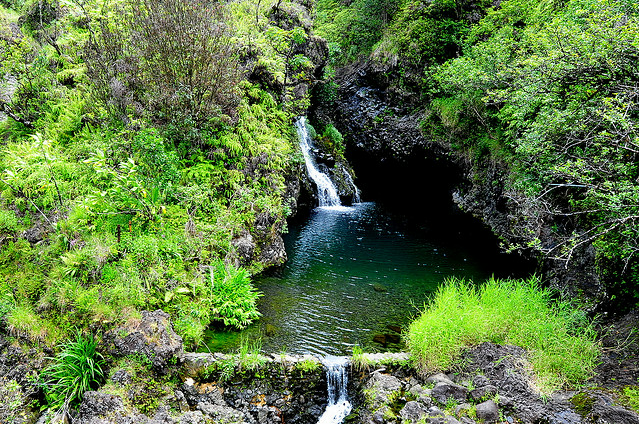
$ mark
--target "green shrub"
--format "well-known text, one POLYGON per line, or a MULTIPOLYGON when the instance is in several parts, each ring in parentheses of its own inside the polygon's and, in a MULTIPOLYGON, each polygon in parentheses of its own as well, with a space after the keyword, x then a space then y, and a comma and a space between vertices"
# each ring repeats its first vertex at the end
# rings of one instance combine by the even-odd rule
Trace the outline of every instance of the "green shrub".
POLYGON ((302 375, 309 373, 315 372, 321 368, 321 364, 318 360, 310 359, 303 359, 295 364, 295 368, 300 371, 302 375))
POLYGON ((16 214, 12 211, 0 210, 0 234, 11 234, 17 232, 18 224, 16 214))
POLYGON ((204 331, 213 321, 220 321, 226 326, 238 329, 243 329, 260 317, 256 302, 260 295, 250 282, 248 271, 225 264, 223 260, 218 259, 211 264, 207 278, 199 278, 187 286, 182 286, 166 292, 164 296, 164 301, 174 318, 174 328, 183 339, 187 345, 193 347, 199 345, 203 340, 204 331))
POLYGON ((102 355, 96 349, 98 344, 92 335, 85 336, 78 332, 74 341, 70 341, 62 346, 62 350, 57 356, 50 358, 53 362, 41 374, 43 388, 48 405, 55 410, 65 410, 78 404, 81 400, 84 393, 89 390, 95 389, 104 378, 104 373, 103 369, 104 363, 102 355))
POLYGON ((453 278, 439 288, 428 308, 424 310, 420 317, 410 325, 407 337, 408 348, 419 366, 424 369, 446 369, 451 366, 465 348, 474 346, 483 342, 518 345, 526 349, 536 377, 538 386, 542 392, 548 392, 568 384, 573 384, 584 380, 592 374, 599 354, 594 331, 588 323, 575 318, 581 316, 565 302, 552 303, 549 291, 539 288, 539 278, 532 277, 527 280, 490 280, 480 287, 453 278))
POLYGON ((343 154, 344 150, 344 139, 342 134, 331 124, 327 124, 323 132, 322 136, 331 146, 334 153, 339 155, 343 154))

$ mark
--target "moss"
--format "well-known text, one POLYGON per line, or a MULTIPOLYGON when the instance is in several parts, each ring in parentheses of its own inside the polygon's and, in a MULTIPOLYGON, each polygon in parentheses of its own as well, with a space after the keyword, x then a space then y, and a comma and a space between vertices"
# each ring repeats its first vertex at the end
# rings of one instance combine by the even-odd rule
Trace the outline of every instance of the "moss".
POLYGON ((577 413, 584 417, 590 413, 592 409, 595 399, 591 396, 584 392, 580 392, 571 398, 570 401, 574 406, 577 413))

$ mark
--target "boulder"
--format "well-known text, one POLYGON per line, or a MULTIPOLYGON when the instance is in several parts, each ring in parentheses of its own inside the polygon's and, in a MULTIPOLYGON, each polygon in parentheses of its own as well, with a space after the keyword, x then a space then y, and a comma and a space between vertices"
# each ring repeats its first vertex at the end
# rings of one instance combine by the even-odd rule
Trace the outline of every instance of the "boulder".
POLYGON ((418 421, 423 417, 427 415, 427 410, 419 402, 413 401, 408 401, 404 407, 400 412, 400 416, 401 416, 403 420, 410 420, 414 422, 418 421))
POLYGON ((442 373, 438 373, 428 377, 425 381, 427 383, 433 383, 435 384, 444 382, 442 383, 454 384, 452 380, 446 375, 442 373))
POLYGON ((493 400, 489 400, 480 404, 476 405, 476 410, 477 418, 482 421, 486 423, 493 423, 499 421, 499 410, 497 406, 493 400))
POLYGON ((466 400, 469 392, 467 388, 453 383, 440 382, 436 384, 431 393, 432 397, 442 404, 446 404, 450 398, 452 398, 458 401, 463 402, 466 400))
POLYGON ((73 421, 81 424, 85 424, 103 421, 104 422, 111 422, 105 420, 109 417, 112 417, 117 414, 125 413, 125 407, 122 399, 118 396, 113 395, 97 391, 89 391, 84 393, 83 399, 78 412, 78 417, 73 421))
POLYGON ((112 331, 105 337, 111 344, 111 353, 115 356, 126 356, 136 354, 142 354, 148 358, 157 372, 163 373, 170 361, 183 352, 183 343, 181 337, 176 334, 171 325, 168 314, 161 310, 151 312, 143 311, 140 320, 130 320, 127 324, 112 331))

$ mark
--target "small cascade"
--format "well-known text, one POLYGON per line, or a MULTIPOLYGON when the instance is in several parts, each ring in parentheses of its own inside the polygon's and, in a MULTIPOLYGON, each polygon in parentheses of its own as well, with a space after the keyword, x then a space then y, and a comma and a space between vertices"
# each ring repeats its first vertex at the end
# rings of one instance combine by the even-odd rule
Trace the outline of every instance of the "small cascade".
POLYGON ((348 357, 327 356, 321 361, 327 369, 328 403, 326 409, 320 418, 317 424, 341 424, 352 410, 352 406, 348 399, 347 389, 348 377, 348 357))
POLYGON ((317 185, 317 194, 320 207, 327 206, 340 206, 341 202, 335 186, 329 176, 319 170, 311 151, 312 140, 308 133, 305 117, 300 117, 295 121, 295 125, 300 142, 300 146, 304 157, 307 170, 310 178, 317 185))
POLYGON ((346 168, 342 165, 342 170, 345 176, 346 180, 346 182, 352 187, 353 193, 353 203, 360 203, 361 201, 361 194, 359 189, 355 184, 351 175, 346 168))

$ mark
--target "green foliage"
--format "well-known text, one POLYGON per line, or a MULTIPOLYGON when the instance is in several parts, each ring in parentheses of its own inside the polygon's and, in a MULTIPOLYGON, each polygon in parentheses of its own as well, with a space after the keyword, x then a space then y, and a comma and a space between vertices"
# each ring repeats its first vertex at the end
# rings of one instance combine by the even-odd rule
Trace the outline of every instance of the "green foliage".
MULTIPOLYGON (((0 73, 3 77, 2 110, 7 120, 0 123, 0 315, 13 335, 44 345, 55 345, 75 328, 112 328, 143 309, 163 308, 171 313, 176 329, 190 347, 197 345, 211 322, 240 329, 259 317, 255 304, 258 295, 248 277, 264 267, 258 260, 260 248, 283 229, 289 209, 285 196, 295 143, 288 103, 294 83, 311 81, 315 64, 299 53, 309 39, 304 15, 274 17, 271 5, 246 0, 225 5, 168 0, 152 8, 148 2, 66 2, 40 2, 55 6, 41 23, 31 18, 31 27, 17 31, 19 12, 0 8, 0 73), (245 262, 246 269, 223 265, 239 261, 231 241, 249 230, 257 246, 254 257, 245 262), (255 82, 242 81, 244 67, 237 64, 240 51, 247 63, 256 65, 255 82), (5 95, 5 81, 16 93, 5 95), (38 242, 27 241, 22 234, 38 237, 38 242), (158 31, 176 37, 156 37, 158 31), (183 57, 197 57, 196 61, 183 61, 183 57)), ((38 1, 2 3, 36 17, 38 1)), ((309 103, 308 95, 294 107, 309 103)))
POLYGON ((52 363, 41 374, 43 388, 48 405, 55 410, 66 410, 77 405, 86 391, 97 388, 97 385, 105 378, 103 369, 104 363, 102 356, 96 349, 98 344, 92 335, 85 336, 77 332, 74 340, 70 341, 63 345, 60 353, 51 359, 52 363))
POLYGON ((225 325, 241 330, 259 318, 260 314, 257 310, 256 302, 260 295, 251 284, 247 271, 226 265, 223 260, 216 260, 209 267, 209 275, 204 278, 200 278, 188 285, 179 287, 164 294, 164 301, 168 310, 174 312, 174 326, 177 332, 182 335, 186 344, 192 346, 197 346, 202 342, 205 329, 214 321, 220 321, 225 325))
POLYGON ((596 364, 599 353, 595 340, 595 332, 589 324, 581 319, 574 319, 579 316, 567 303, 552 303, 549 291, 539 288, 538 278, 532 277, 528 280, 490 280, 478 287, 463 281, 450 280, 440 287, 431 302, 418 319, 411 324, 407 337, 407 344, 412 355, 421 368, 432 370, 449 368, 464 348, 473 346, 486 341, 499 344, 513 344, 526 349, 536 377, 536 383, 542 392, 548 393, 565 385, 578 383, 590 377, 596 364))
POLYGON ((333 42, 338 43, 339 49, 343 56, 342 60, 355 60, 359 57, 369 54, 372 50, 374 45, 380 40, 384 31, 398 9, 400 2, 396 0, 356 0, 347 6, 335 0, 319 0, 316 6, 317 10, 316 25, 318 34, 333 42))
POLYGON ((132 113, 150 116, 165 127, 173 142, 191 147, 201 144, 201 130, 210 125, 229 121, 238 103, 237 85, 241 77, 237 56, 238 47, 233 41, 225 5, 207 2, 192 2, 184 0, 162 0, 158 2, 125 1, 103 5, 100 18, 91 23, 95 35, 87 45, 86 54, 89 74, 95 82, 98 94, 122 119, 132 113))
POLYGON ((11 234, 15 233, 18 227, 18 223, 17 218, 15 212, 11 211, 4 210, 0 210, 0 234, 11 234))
POLYGON ((250 372, 256 374, 266 363, 266 358, 261 354, 262 340, 259 338, 251 340, 243 337, 237 354, 238 368, 240 372, 250 372))
MULTIPOLYGON (((566 223, 568 230, 556 233, 557 241, 550 247, 536 245, 544 254, 564 262, 570 261, 578 250, 590 244, 596 246, 599 268, 602 276, 613 284, 613 292, 626 298, 638 296, 639 267, 635 258, 639 192, 634 181, 639 174, 636 166, 639 142, 636 121, 638 107, 634 87, 636 81, 639 22, 636 11, 625 2, 613 0, 574 0, 561 5, 553 2, 538 1, 534 3, 510 0, 488 14, 471 32, 465 54, 440 66, 435 78, 449 99, 458 99, 466 93, 475 93, 479 103, 465 103, 455 109, 454 116, 470 118, 467 128, 483 126, 486 136, 471 138, 470 148, 478 152, 485 149, 509 153, 497 155, 508 158, 513 174, 510 196, 525 202, 527 198, 543 205, 557 221, 566 223)), ((434 110, 440 110, 440 129, 450 128, 452 124, 462 122, 441 109, 441 100, 431 103, 434 110)), ((522 228, 522 235, 539 233, 535 221, 531 220, 522 228)), ((452 135, 462 138, 469 132, 459 131, 452 135)))
POLYGON ((295 364, 295 368, 300 371, 302 375, 315 372, 321 368, 321 364, 319 361, 311 359, 304 359, 299 361, 295 364))
POLYGON ((362 372, 368 371, 373 365, 366 357, 362 348, 358 345, 354 345, 353 348, 351 358, 351 366, 356 370, 362 372))
POLYGON ((327 124, 321 136, 327 144, 328 143, 331 148, 330 150, 337 156, 342 156, 345 148, 343 135, 332 125, 334 124, 327 124))
POLYGON ((623 402, 635 411, 639 413, 639 386, 627 386, 623 388, 623 392, 622 396, 623 402))
POLYGON ((0 398, 4 400, 0 404, 0 421, 4 423, 11 424, 21 423, 28 419, 29 411, 29 407, 33 405, 34 401, 30 400, 29 396, 33 395, 35 390, 29 387, 23 387, 14 380, 8 380, 5 376, 0 379, 0 398))
POLYGON ((595 402, 595 398, 587 393, 585 392, 579 392, 570 399, 570 401, 574 406, 577 413, 584 417, 588 415, 592 410, 593 406, 595 402))

